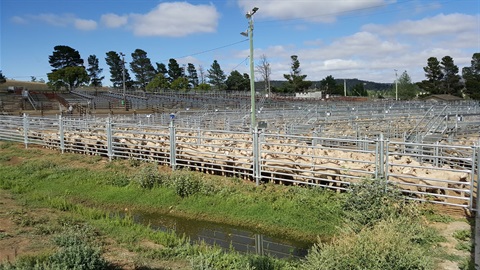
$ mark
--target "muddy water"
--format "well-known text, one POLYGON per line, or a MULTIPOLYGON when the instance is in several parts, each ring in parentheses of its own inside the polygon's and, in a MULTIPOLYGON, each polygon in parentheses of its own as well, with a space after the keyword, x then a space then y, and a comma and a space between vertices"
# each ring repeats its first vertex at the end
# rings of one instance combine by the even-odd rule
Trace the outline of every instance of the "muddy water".
POLYGON ((141 224, 148 225, 153 229, 165 231, 174 231, 179 235, 184 234, 194 242, 202 241, 211 245, 216 245, 226 250, 233 249, 239 252, 263 255, 268 255, 279 258, 285 258, 294 257, 301 258, 305 256, 312 243, 308 243, 285 239, 259 234, 253 231, 249 231, 241 228, 214 223, 160 215, 135 212, 133 215, 135 221, 141 224))

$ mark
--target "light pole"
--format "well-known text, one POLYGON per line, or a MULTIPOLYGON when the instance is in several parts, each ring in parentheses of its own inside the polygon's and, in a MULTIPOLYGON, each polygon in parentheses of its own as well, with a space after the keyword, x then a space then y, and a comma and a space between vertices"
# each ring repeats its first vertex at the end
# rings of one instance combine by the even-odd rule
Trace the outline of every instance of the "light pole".
POLYGON ((126 112, 128 109, 127 110, 126 98, 126 93, 125 76, 125 62, 124 58, 125 54, 121 53, 120 54, 122 57, 122 70, 123 92, 123 101, 126 112))
POLYGON ((394 69, 396 78, 395 83, 395 93, 396 93, 395 97, 396 97, 395 99, 397 102, 398 98, 398 82, 397 69, 394 69))
POLYGON ((251 127, 252 131, 256 128, 255 96, 254 73, 254 60, 253 37, 253 16, 259 8, 255 7, 252 9, 253 10, 246 13, 246 17, 249 21, 249 27, 247 31, 247 33, 243 32, 241 34, 249 37, 250 45, 250 57, 249 55, 250 61, 250 76, 251 98, 251 127))

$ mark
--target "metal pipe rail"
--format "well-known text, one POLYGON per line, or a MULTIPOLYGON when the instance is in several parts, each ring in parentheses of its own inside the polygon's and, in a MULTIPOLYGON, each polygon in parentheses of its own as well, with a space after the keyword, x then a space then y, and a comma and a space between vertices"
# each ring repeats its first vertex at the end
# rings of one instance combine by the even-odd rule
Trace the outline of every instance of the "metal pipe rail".
POLYGON ((462 146, 442 144, 426 144, 402 142, 391 142, 383 138, 383 134, 374 139, 346 138, 335 138, 267 133, 257 129, 253 133, 245 132, 177 127, 173 119, 168 126, 120 122, 115 118, 101 119, 43 118, 11 116, 0 116, 0 140, 23 142, 27 148, 31 143, 61 151, 104 156, 110 159, 134 159, 167 165, 174 169, 186 168, 212 174, 237 177, 260 183, 271 182, 289 185, 315 186, 342 191, 365 178, 375 179, 396 185, 413 199, 476 210, 474 187, 477 181, 480 158, 478 145, 462 146))

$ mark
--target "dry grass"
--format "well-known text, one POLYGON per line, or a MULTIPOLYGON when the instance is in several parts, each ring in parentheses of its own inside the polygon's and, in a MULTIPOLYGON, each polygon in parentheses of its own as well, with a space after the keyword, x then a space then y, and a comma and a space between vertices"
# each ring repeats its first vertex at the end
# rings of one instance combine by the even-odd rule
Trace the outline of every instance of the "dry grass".
POLYGON ((43 91, 49 90, 48 86, 46 83, 36 82, 20 81, 7 79, 6 83, 0 84, 0 90, 7 90, 9 86, 10 88, 11 86, 15 87, 22 87, 28 89, 28 90, 43 91))

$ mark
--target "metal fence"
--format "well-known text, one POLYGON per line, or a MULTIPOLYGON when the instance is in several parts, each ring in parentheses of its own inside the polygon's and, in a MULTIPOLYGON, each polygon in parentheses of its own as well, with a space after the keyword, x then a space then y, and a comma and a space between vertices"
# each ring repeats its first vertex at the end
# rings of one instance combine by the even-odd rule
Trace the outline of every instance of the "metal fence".
POLYGON ((363 179, 375 179, 396 185, 412 199, 475 210, 476 186, 480 161, 478 145, 450 145, 437 143, 429 144, 390 141, 381 135, 374 139, 353 139, 266 133, 260 129, 250 132, 215 130, 207 130, 196 128, 177 127, 172 118, 169 125, 159 126, 148 122, 138 123, 118 122, 111 119, 78 119, 61 117, 55 118, 42 118, 25 116, 0 116, 0 140, 23 142, 27 148, 30 144, 39 145, 61 151, 104 156, 110 159, 133 159, 159 163, 175 169, 186 168, 207 173, 248 179, 257 183, 271 182, 288 185, 309 185, 344 191, 353 183, 357 183, 363 179))

